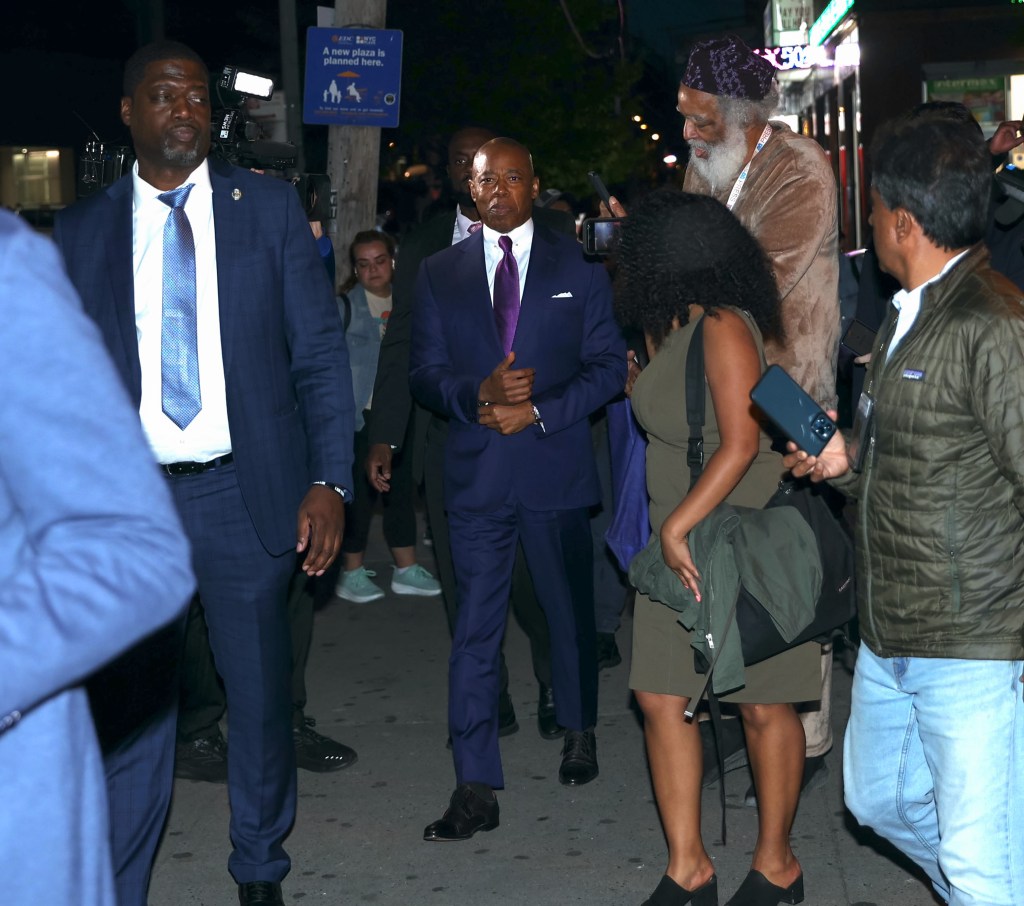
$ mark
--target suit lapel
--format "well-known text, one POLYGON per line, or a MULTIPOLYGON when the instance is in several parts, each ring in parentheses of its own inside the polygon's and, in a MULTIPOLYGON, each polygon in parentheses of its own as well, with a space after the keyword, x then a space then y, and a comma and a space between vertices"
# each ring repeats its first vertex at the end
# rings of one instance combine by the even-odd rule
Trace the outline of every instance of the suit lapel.
POLYGON ((487 278, 483 244, 483 235, 482 231, 463 240, 453 247, 463 256, 462 266, 454 269, 455 281, 453 298, 465 300, 465 304, 461 306, 467 317, 473 320, 475 329, 474 334, 478 336, 499 353, 498 361, 505 357, 498 334, 487 278))
POLYGON ((128 369, 125 382, 132 389, 133 397, 138 402, 141 398, 141 367, 139 355, 134 294, 133 226, 133 183, 130 175, 115 183, 108 191, 108 200, 113 209, 109 217, 102 218, 102 222, 108 224, 109 240, 106 244, 106 255, 115 315, 128 369))
POLYGON ((211 180, 216 250, 219 317, 221 329, 221 340, 225 374, 230 370, 235 342, 236 328, 238 321, 235 302, 246 297, 237 284, 237 268, 233 266, 236 248, 245 246, 248 233, 246 211, 253 201, 237 191, 230 169, 224 168, 211 159, 209 171, 211 180))
POLYGON ((530 254, 530 258, 513 348, 520 348, 531 343, 541 322, 542 307, 550 296, 552 286, 556 278, 559 258, 550 232, 535 223, 534 235, 530 254))

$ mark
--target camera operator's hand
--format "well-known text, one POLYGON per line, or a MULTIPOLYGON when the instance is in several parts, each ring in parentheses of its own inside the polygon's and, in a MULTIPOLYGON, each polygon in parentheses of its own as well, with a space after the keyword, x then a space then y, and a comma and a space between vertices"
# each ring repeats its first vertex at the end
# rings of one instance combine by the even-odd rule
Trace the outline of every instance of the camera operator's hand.
POLYGON ((509 352, 507 356, 481 384, 478 393, 478 399, 484 403, 512 406, 530 400, 535 373, 534 368, 520 369, 510 369, 515 360, 515 352, 509 352))
POLYGON ((627 213, 624 207, 615 196, 609 196, 610 208, 602 202, 599 207, 600 217, 626 217, 627 213))
POLYGON ((1022 121, 1007 121, 1001 123, 988 141, 989 153, 994 156, 1004 155, 1024 141, 1024 136, 1021 129, 1022 121))

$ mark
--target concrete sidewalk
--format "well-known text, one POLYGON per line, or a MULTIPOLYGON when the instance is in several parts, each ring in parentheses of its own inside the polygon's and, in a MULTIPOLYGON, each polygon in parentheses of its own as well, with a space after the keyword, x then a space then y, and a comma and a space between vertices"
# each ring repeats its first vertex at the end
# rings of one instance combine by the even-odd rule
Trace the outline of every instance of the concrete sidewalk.
MULTIPOLYGON (((367 606, 336 600, 318 612, 308 676, 310 699, 307 715, 316 717, 318 730, 357 749, 359 762, 333 775, 299 772, 299 819, 286 845, 294 865, 284 884, 285 903, 461 906, 465 904, 587 904, 636 906, 652 892, 666 867, 666 850, 646 766, 642 736, 627 687, 631 625, 628 612, 617 636, 624 663, 601 674, 598 736, 599 778, 582 788, 562 787, 556 779, 562 743, 540 738, 535 723, 537 693, 525 637, 512 620, 505 645, 520 730, 501 741, 507 788, 499 794, 501 827, 462 843, 430 844, 422 842, 423 827, 442 814, 455 783, 449 751, 445 748, 448 635, 441 600, 390 595, 367 606)), ((836 748, 827 756, 828 782, 803 796, 793 832, 794 848, 804 870, 808 906, 931 906, 938 902, 909 866, 868 832, 858 828, 843 807, 841 788, 841 740, 849 708, 850 666, 837 657, 834 679, 836 748)), ((229 850, 226 786, 177 781, 169 825, 151 883, 150 906, 236 904, 236 888, 225 867, 229 850)), ((750 779, 746 769, 727 774, 728 845, 718 845, 720 817, 717 786, 704 791, 704 837, 716 866, 723 905, 747 872, 757 830, 757 812, 741 804, 750 779)), ((390 580, 390 561, 376 522, 366 560, 386 589, 390 580)), ((421 558, 432 569, 428 547, 421 558)))

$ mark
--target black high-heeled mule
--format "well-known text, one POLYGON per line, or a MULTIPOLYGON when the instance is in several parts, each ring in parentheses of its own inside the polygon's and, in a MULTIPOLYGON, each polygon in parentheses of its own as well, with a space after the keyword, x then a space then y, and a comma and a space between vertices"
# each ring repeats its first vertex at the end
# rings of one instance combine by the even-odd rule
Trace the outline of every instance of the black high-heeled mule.
POLYGON ((686 890, 665 874, 649 899, 644 902, 641 906, 718 906, 717 883, 717 875, 712 875, 708 882, 693 890, 686 890))
POLYGON ((726 906, 777 906, 777 904, 800 904, 804 898, 803 877, 802 873, 787 889, 773 884, 759 871, 751 870, 735 894, 727 901, 726 906))

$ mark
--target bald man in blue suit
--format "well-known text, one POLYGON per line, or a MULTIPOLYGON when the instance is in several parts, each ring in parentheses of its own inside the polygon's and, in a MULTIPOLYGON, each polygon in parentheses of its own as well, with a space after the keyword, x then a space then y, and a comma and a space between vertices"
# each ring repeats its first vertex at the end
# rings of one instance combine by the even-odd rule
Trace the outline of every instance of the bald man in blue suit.
POLYGON ((498 138, 484 144, 475 155, 470 187, 484 227, 462 242, 424 260, 417 282, 410 365, 411 390, 425 406, 451 418, 445 454, 444 486, 459 604, 449 666, 449 722, 457 784, 448 811, 424 830, 427 841, 463 840, 498 825, 498 806, 493 790, 504 785, 497 735, 498 655, 504 630, 516 545, 520 543, 550 630, 553 689, 558 723, 566 729, 559 778, 564 785, 582 785, 598 774, 595 734, 597 695, 592 559, 587 508, 600 501, 588 416, 623 390, 626 374, 626 347, 612 314, 610 282, 602 264, 585 261, 578 243, 533 221, 532 209, 539 187, 528 150, 512 139, 498 138), (514 326, 510 326, 499 299, 514 295, 514 326))

